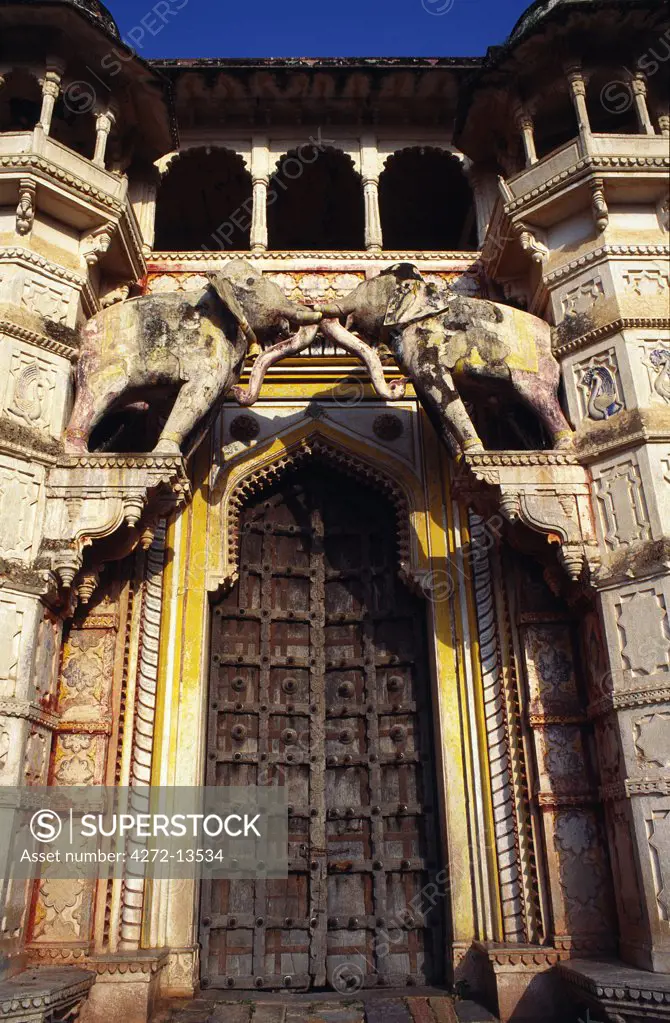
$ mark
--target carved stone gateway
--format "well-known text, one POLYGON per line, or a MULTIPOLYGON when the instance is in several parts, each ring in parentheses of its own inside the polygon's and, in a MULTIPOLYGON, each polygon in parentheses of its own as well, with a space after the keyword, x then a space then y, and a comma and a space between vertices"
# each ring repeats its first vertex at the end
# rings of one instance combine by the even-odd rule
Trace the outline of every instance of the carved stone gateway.
MULTIPOLYGON (((0 24, 0 787, 82 786, 191 787, 235 781, 289 789, 291 846, 288 880, 165 878, 126 863, 119 878, 19 881, 0 869, 0 1015, 19 1023, 165 1023, 177 1010, 158 1001, 193 998, 206 985, 246 1005, 261 991, 285 1004, 293 993, 323 989, 353 1019, 359 988, 376 988, 367 1022, 431 1023, 430 1002, 406 996, 409 985, 442 983, 485 1004, 502 1023, 668 1020, 670 1009, 670 360, 667 100, 663 57, 669 37, 662 0, 538 0, 487 57, 145 62, 127 48, 99 0, 3 0, 0 24), (91 85, 94 109, 72 111, 91 85)), ((172 3, 165 33, 193 15, 187 3, 172 3)))

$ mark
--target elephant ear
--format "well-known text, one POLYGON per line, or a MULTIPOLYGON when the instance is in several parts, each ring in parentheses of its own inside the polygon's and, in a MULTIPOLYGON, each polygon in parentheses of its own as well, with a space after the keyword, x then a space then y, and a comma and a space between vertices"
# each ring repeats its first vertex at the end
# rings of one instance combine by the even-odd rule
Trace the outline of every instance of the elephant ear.
POLYGON ((235 318, 250 345, 257 344, 257 338, 247 319, 243 308, 236 296, 231 281, 222 273, 213 273, 207 275, 211 285, 221 300, 235 318))
POLYGON ((400 327, 438 314, 447 308, 445 296, 434 294, 433 289, 428 288, 426 282, 412 279, 400 282, 394 291, 386 310, 384 326, 391 327, 400 327))

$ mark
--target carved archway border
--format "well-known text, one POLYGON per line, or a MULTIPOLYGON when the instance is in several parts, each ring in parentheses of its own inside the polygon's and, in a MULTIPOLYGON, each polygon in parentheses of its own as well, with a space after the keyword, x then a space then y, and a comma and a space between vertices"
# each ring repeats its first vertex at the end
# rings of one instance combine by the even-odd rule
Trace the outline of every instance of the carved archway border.
POLYGON ((287 471, 311 459, 324 461, 339 469, 342 473, 359 480, 386 496, 394 508, 396 517, 396 542, 399 575, 410 586, 420 589, 428 569, 428 540, 419 479, 413 483, 407 480, 407 470, 399 465, 391 472, 379 464, 382 457, 387 465, 395 461, 384 452, 353 450, 344 437, 320 423, 292 438, 285 438, 279 450, 274 446, 277 438, 251 460, 233 465, 222 484, 215 486, 221 497, 220 510, 221 524, 225 539, 220 548, 220 562, 208 576, 208 590, 213 593, 233 585, 239 574, 239 522, 241 510, 247 501, 277 480, 287 471))

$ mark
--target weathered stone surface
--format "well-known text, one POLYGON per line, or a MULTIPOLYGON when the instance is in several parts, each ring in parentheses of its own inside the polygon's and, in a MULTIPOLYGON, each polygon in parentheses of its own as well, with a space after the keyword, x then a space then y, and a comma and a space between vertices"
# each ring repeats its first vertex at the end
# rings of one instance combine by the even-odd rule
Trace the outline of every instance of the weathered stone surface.
MULTIPOLYGON (((543 321, 527 313, 481 299, 468 298, 424 280, 415 265, 401 262, 383 270, 379 276, 363 283, 338 303, 320 307, 325 317, 346 317, 348 326, 357 329, 370 344, 389 343, 400 369, 408 375, 428 413, 441 424, 445 440, 453 450, 454 442, 465 451, 482 451, 483 445, 457 390, 461 379, 488 380, 494 388, 501 380, 510 383, 519 396, 533 408, 558 446, 569 445, 572 431, 556 399, 561 370, 552 353, 550 327, 543 321)), ((335 330, 332 335, 342 343, 344 331, 335 330)), ((323 328, 328 333, 328 321, 323 328)))

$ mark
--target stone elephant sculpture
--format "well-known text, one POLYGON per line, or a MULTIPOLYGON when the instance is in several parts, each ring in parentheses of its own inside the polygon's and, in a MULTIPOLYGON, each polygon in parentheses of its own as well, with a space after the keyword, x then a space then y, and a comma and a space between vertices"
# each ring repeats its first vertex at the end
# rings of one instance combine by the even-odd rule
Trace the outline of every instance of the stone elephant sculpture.
MULTIPOLYGON (((453 438, 464 451, 483 451, 483 445, 459 394, 458 385, 467 380, 505 381, 535 411, 550 433, 555 447, 568 447, 573 433, 556 398, 561 370, 551 351, 551 328, 544 321, 528 313, 491 301, 461 296, 449 288, 425 281, 413 264, 399 262, 361 284, 337 303, 315 307, 325 316, 320 329, 341 345, 351 337, 350 330, 355 330, 369 345, 360 343, 359 353, 376 381, 380 375, 379 357, 367 346, 385 343, 392 350, 397 364, 413 384, 423 406, 447 438, 453 438), (337 321, 346 318, 345 328, 337 321)), ((400 380, 390 385, 395 398, 403 391, 400 380)))
POLYGON ((76 399, 65 437, 65 449, 71 452, 86 451, 91 432, 107 412, 147 399, 151 390, 179 390, 156 447, 157 452, 178 453, 184 440, 224 395, 230 392, 243 404, 250 404, 257 398, 265 371, 274 362, 312 343, 321 314, 289 301, 278 286, 255 271, 249 263, 238 258, 227 263, 221 272, 209 275, 209 284, 199 290, 142 296, 115 304, 94 315, 83 328, 81 349, 76 372, 76 399), (248 392, 237 386, 249 345, 258 343, 265 349, 255 362, 248 392))

